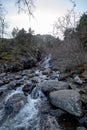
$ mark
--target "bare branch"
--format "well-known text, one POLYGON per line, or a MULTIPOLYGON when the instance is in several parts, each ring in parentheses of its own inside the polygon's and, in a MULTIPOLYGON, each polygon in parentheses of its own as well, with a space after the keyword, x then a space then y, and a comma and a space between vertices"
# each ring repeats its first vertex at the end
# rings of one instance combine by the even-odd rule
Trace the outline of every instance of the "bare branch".
POLYGON ((67 10, 67 14, 65 16, 61 17, 58 18, 57 22, 54 23, 53 28, 53 35, 57 37, 58 36, 62 35, 62 38, 66 29, 71 29, 75 30, 76 25, 78 20, 80 16, 81 15, 77 15, 79 14, 75 11, 76 5, 76 4, 74 0, 70 0, 71 4, 72 2, 72 6, 71 10, 67 10))
POLYGON ((33 6, 34 8, 34 4, 33 0, 17 0, 16 3, 16 4, 18 8, 18 12, 19 14, 22 10, 25 14, 27 11, 29 16, 33 16, 32 9, 33 6))

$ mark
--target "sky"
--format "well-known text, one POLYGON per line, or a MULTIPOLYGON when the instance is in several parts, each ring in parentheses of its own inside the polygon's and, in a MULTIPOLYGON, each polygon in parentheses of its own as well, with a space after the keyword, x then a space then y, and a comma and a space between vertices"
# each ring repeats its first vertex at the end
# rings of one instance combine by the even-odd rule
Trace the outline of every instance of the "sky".
MULTIPOLYGON (((15 5, 15 1, 17 0, 2 0, 2 2, 4 5, 7 11, 6 19, 8 23, 9 29, 8 27, 8 32, 11 32, 13 28, 14 27, 18 27, 19 29, 24 28, 26 29, 24 30, 28 30, 30 26, 35 32, 35 34, 51 34, 52 32, 54 22, 57 21, 57 18, 60 17, 64 16, 67 12, 67 9, 71 9, 72 7, 72 2, 71 4, 70 0, 34 0, 35 7, 33 8, 33 12, 34 18, 32 17, 31 16, 30 21, 28 15, 23 13, 19 14, 17 12, 17 7, 15 5)), ((87 0, 75 0, 77 6, 76 7, 76 11, 82 13, 87 11, 87 0)))

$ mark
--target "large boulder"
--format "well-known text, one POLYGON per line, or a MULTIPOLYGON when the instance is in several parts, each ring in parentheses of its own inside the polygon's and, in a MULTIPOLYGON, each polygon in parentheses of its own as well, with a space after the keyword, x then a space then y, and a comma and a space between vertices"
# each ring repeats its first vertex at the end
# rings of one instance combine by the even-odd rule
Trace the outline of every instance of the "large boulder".
POLYGON ((67 89, 68 88, 68 84, 65 82, 63 82, 55 80, 49 80, 45 81, 41 83, 38 84, 38 86, 43 92, 48 93, 56 90, 67 89))
POLYGON ((49 95, 50 99, 50 101, 52 104, 53 105, 66 111, 71 114, 75 115, 76 116, 81 116, 82 115, 81 106, 80 94, 74 90, 58 90, 60 91, 55 91, 50 93, 49 95))

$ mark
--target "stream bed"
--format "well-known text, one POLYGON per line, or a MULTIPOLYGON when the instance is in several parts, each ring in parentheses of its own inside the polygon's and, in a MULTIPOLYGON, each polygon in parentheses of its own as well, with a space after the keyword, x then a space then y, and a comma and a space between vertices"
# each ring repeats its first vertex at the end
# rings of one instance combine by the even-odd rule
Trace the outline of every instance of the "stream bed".
POLYGON ((45 63, 43 63, 44 67, 40 68, 34 68, 29 70, 25 70, 13 73, 1 73, 0 76, 0 130, 86 130, 87 128, 87 103, 86 98, 87 100, 86 87, 86 83, 84 79, 80 79, 78 74, 73 73, 71 74, 65 74, 61 75, 61 73, 57 70, 52 70, 48 64, 51 56, 49 54, 49 57, 45 59, 45 63))

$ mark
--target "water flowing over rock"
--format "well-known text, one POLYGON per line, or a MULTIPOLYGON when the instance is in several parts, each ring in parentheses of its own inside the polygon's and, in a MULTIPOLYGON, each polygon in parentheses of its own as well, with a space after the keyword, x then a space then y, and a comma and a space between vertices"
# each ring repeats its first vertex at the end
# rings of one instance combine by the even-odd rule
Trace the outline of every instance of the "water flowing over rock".
POLYGON ((51 54, 50 54, 44 58, 42 64, 40 65, 44 68, 48 68, 49 66, 49 62, 51 59, 51 54))
POLYGON ((41 102, 43 102, 47 100, 47 99, 43 93, 39 90, 35 91, 35 87, 33 91, 32 89, 32 95, 30 94, 27 95, 29 96, 25 96, 22 91, 21 89, 15 90, 11 90, 12 92, 7 95, 5 99, 4 108, 3 106, 0 110, 0 130, 23 130, 21 129, 26 130, 41 130, 40 121, 42 118, 40 113, 41 111, 41 102), (35 99, 34 96, 34 92, 38 94, 38 95, 35 99))
POLYGON ((60 91, 51 92, 49 96, 50 96, 50 100, 53 105, 62 109, 70 113, 71 114, 75 115, 76 116, 81 116, 82 113, 81 108, 81 102, 79 93, 74 90, 58 90, 60 91))
POLYGON ((23 92, 26 93, 31 93, 31 91, 32 91, 35 86, 36 88, 36 85, 35 84, 31 84, 31 82, 29 85, 29 83, 25 85, 24 86, 22 89, 23 92))
POLYGON ((10 114, 14 112, 18 112, 25 104, 27 102, 27 98, 25 97, 23 93, 18 91, 17 93, 17 90, 14 94, 14 92, 10 95, 7 97, 5 104, 5 110, 7 114, 10 114))
POLYGON ((76 75, 80 77, 83 82, 84 80, 77 73, 71 75, 70 73, 67 77, 66 75, 62 77, 62 81, 57 80, 61 74, 58 70, 54 70, 50 68, 52 67, 45 68, 40 67, 42 68, 33 68, 29 70, 25 70, 13 73, 8 73, 10 72, 3 74, 3 72, 0 76, 1 83, 0 90, 0 130, 69 130, 74 130, 73 128, 77 129, 77 127, 83 128, 87 128, 87 120, 86 122, 87 116, 86 118, 87 112, 87 89, 86 84, 78 84, 74 82, 74 78, 76 75), (82 117, 78 117, 82 114, 81 107, 85 116, 82 117), (65 126, 66 122, 68 117, 68 127, 65 126), (74 125, 71 120, 75 120, 76 122, 74 125), (81 101, 82 101, 82 107, 80 102, 81 101), (79 120, 79 124, 77 124, 78 122, 79 120), (66 115, 65 117, 63 116, 66 115))
MULTIPOLYGON (((36 121, 38 125, 37 119, 36 116, 37 118, 36 114, 37 116, 36 112, 37 113, 34 107, 34 101, 31 100, 29 104, 27 103, 25 106, 14 118, 10 119, 8 120, 10 121, 7 120, 2 127, 2 128, 6 128, 6 130, 9 130, 9 128, 12 130, 12 129, 16 130, 15 129, 17 130, 23 128, 25 129, 23 130, 29 130, 27 129, 31 128, 32 123, 34 123, 36 121), (36 120, 33 120, 33 118, 36 118, 36 120)), ((33 130, 35 126, 36 128, 36 123, 34 127, 33 125, 33 130)))

